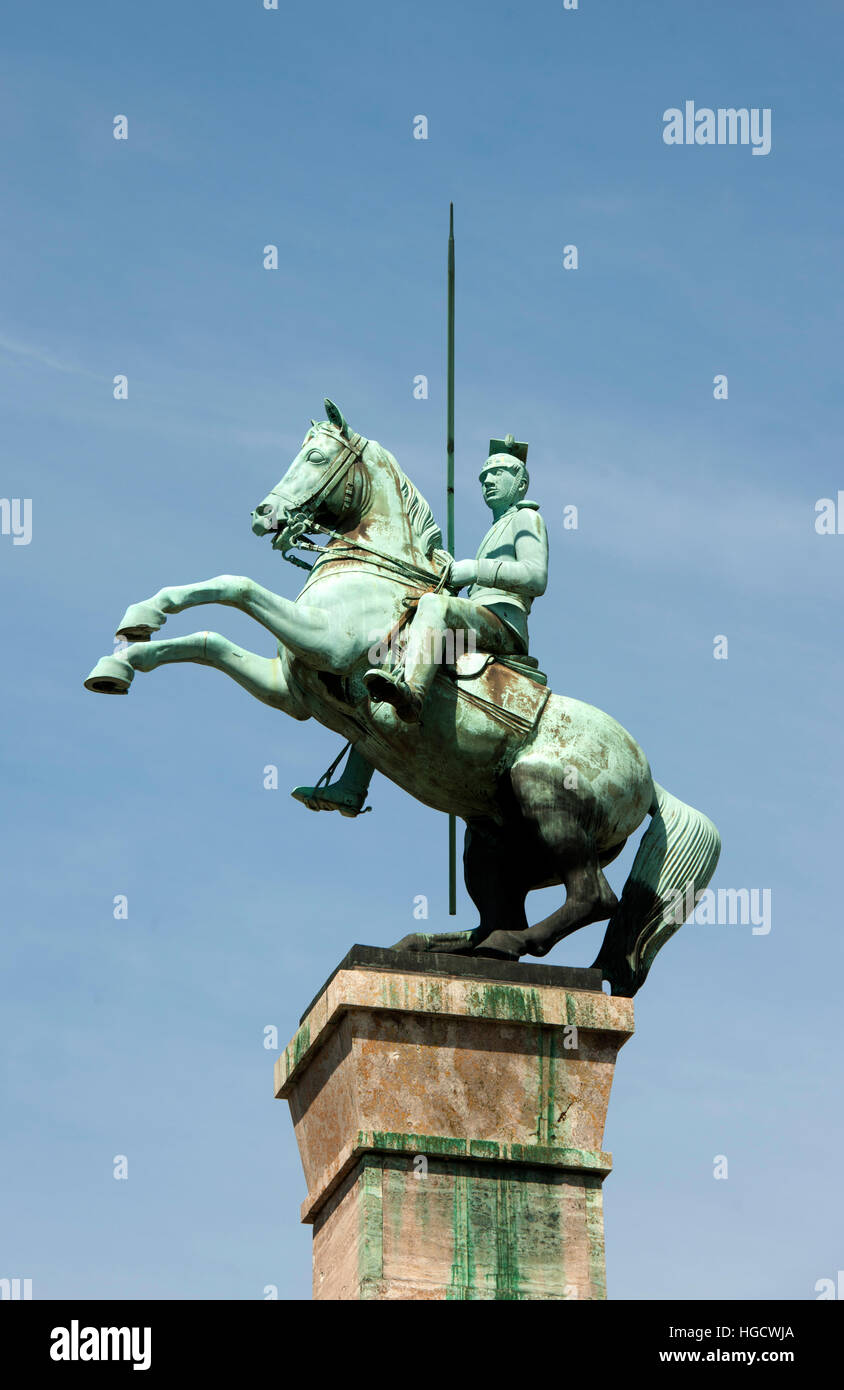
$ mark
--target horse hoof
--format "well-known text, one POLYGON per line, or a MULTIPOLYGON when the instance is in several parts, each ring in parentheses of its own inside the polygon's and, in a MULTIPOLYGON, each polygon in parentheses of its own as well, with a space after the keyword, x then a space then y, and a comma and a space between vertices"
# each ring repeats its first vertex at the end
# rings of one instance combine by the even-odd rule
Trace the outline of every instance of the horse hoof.
POLYGON ((517 933, 504 930, 495 930, 475 950, 474 955, 510 961, 517 961, 524 950, 524 942, 522 937, 517 933))
POLYGON ((148 601, 130 605, 116 631, 116 636, 130 643, 137 641, 149 641, 152 635, 159 630, 166 620, 165 615, 152 603, 148 601))
POLYGON ((413 933, 406 936, 389 948, 395 951, 428 952, 430 953, 464 955, 472 953, 477 930, 465 930, 451 933, 431 934, 413 933))
POLYGON ((84 682, 85 689, 97 693, 126 695, 134 675, 133 667, 122 658, 111 656, 104 656, 98 662, 84 682))

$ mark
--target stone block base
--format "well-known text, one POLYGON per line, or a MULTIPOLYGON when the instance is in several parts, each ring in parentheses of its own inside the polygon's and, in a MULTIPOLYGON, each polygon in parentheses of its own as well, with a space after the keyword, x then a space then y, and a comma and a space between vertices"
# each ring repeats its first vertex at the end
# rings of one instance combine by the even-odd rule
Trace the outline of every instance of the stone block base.
POLYGON ((364 1155, 319 1213, 314 1224, 314 1298, 334 1300, 530 1300, 603 1299, 605 1295, 601 1176, 518 1164, 369 1153, 364 1155))
POLYGON ((633 1032, 633 1001, 604 995, 597 971, 398 953, 356 946, 310 1006, 293 1041, 276 1063, 275 1094, 289 1101, 308 1187, 301 1218, 314 1225, 314 1298, 338 1300, 387 1299, 600 1299, 606 1297, 601 1183, 612 1168, 601 1146, 617 1051, 633 1032))

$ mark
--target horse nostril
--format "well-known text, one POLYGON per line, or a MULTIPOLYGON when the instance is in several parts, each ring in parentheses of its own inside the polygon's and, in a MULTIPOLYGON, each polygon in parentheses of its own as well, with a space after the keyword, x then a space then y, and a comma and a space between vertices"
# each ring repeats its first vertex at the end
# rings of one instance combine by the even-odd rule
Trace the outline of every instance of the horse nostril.
POLYGON ((256 514, 261 516, 265 516, 271 513, 272 509, 268 504, 261 504, 256 510, 256 514))

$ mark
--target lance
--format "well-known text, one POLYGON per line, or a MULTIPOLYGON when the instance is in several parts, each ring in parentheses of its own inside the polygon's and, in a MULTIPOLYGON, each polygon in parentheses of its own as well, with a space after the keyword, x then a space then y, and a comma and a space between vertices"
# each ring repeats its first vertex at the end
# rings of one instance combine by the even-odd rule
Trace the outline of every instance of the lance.
MULTIPOLYGON (((450 204, 447 283, 448 287, 447 302, 447 549, 453 556, 455 552, 454 521, 454 344, 455 266, 453 213, 453 203, 450 204)), ((449 848, 448 885, 449 915, 456 916, 456 817, 451 813, 448 818, 448 844, 449 848)))

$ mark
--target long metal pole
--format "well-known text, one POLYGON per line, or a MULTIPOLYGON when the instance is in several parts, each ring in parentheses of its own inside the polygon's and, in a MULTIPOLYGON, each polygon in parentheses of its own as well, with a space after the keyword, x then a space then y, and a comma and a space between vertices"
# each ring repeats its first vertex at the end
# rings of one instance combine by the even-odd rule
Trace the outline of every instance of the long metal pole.
MULTIPOLYGON (((453 202, 450 206, 448 252, 447 403, 447 547, 450 554, 455 554, 454 515, 454 353, 455 264, 453 202)), ((456 868, 457 852, 455 815, 448 815, 449 866, 449 915, 456 916, 456 868)))

